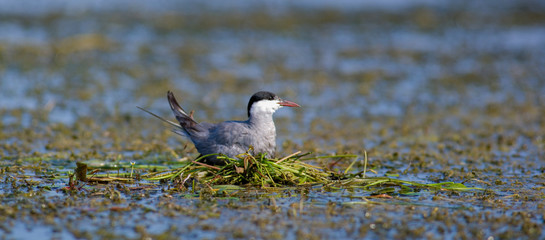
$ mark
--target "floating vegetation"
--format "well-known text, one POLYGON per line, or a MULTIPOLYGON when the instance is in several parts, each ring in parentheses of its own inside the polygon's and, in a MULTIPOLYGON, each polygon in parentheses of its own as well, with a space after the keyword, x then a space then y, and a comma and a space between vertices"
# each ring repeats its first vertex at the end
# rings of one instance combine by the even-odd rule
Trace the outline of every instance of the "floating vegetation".
MULTIPOLYGON (((203 156, 195 160, 186 161, 180 168, 158 171, 151 171, 154 167, 150 166, 150 172, 142 175, 134 173, 135 162, 131 162, 129 171, 121 174, 100 173, 100 169, 91 169, 87 176, 83 175, 81 171, 87 170, 87 165, 78 162, 75 174, 78 180, 97 183, 150 181, 177 181, 183 184, 189 184, 189 179, 197 183, 209 186, 220 186, 231 185, 266 188, 273 187, 313 186, 318 185, 333 188, 356 188, 370 191, 373 194, 412 195, 422 190, 433 191, 461 191, 484 190, 479 188, 468 187, 461 183, 450 182, 430 183, 423 183, 389 177, 366 177, 367 157, 366 152, 362 161, 365 170, 353 173, 350 171, 358 160, 358 155, 339 155, 315 157, 309 157, 310 153, 303 153, 299 151, 279 159, 270 159, 263 155, 253 156, 247 152, 239 155, 235 158, 219 156, 225 161, 225 165, 209 165, 199 161, 209 155, 203 156), (336 159, 354 159, 344 171, 336 171, 311 164, 310 162, 325 158, 336 159)), ((147 169, 137 166, 139 170, 147 169)), ((123 167, 128 170, 128 165, 123 167)), ((69 181, 72 182, 72 174, 69 181)))
MULTIPOLYGON (((223 156, 219 157, 225 160, 225 165, 219 166, 212 166, 199 162, 200 158, 190 162, 187 166, 169 171, 144 175, 143 178, 149 180, 172 179, 178 177, 191 175, 197 176, 200 181, 210 184, 252 185, 264 187, 271 186, 276 187, 288 185, 289 186, 305 184, 320 184, 327 183, 330 179, 330 173, 319 167, 307 163, 300 158, 309 155, 298 152, 281 159, 271 159, 267 158, 263 155, 253 156, 247 153, 241 154, 235 158, 231 158, 223 156)), ((343 156, 334 156, 337 157, 345 157, 343 156)))

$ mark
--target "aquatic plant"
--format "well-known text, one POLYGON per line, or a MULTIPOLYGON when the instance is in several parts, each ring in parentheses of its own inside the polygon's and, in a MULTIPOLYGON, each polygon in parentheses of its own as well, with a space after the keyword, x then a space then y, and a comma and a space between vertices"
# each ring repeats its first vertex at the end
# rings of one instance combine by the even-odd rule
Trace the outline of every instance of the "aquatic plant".
MULTIPOLYGON (((285 157, 277 159, 268 158, 264 155, 252 156, 249 151, 232 158, 225 156, 219 156, 225 161, 225 165, 209 165, 199 161, 208 156, 203 156, 194 160, 187 160, 179 167, 172 169, 157 171, 152 171, 153 166, 136 168, 146 169, 150 172, 141 175, 133 174, 135 165, 132 161, 130 165, 130 173, 123 176, 110 174, 98 174, 96 170, 91 175, 86 177, 86 181, 95 182, 131 182, 139 180, 152 181, 178 181, 185 185, 190 178, 195 183, 211 186, 227 185, 250 186, 263 188, 274 187, 307 186, 320 185, 335 188, 356 188, 365 189, 378 194, 411 194, 424 189, 431 191, 460 191, 483 190, 479 188, 468 187, 461 183, 450 182, 430 183, 424 183, 400 179, 389 176, 383 177, 366 177, 367 165, 367 156, 366 151, 362 160, 364 171, 352 172, 352 168, 359 159, 357 155, 338 155, 309 157, 310 153, 296 152, 285 157), (345 159, 350 158, 354 159, 344 171, 336 171, 311 164, 312 161, 322 160, 326 158, 335 159, 345 159)), ((76 173, 79 177, 82 173, 76 173)))

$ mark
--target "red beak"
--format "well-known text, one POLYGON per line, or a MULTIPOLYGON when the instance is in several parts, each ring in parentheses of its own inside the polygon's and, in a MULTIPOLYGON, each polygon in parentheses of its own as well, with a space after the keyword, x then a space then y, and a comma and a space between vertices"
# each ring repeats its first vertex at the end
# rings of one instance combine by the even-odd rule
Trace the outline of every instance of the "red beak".
POLYGON ((279 105, 289 107, 299 107, 301 106, 297 104, 297 103, 286 100, 280 100, 279 105))

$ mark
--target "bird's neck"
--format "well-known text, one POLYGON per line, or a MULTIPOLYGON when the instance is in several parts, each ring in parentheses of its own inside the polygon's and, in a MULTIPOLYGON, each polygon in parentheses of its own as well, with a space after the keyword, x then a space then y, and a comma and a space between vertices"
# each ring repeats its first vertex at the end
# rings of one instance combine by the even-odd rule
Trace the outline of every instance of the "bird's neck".
POLYGON ((260 114, 256 116, 250 116, 249 120, 248 121, 251 126, 257 130, 260 131, 272 132, 275 133, 275 127, 272 114, 260 114))

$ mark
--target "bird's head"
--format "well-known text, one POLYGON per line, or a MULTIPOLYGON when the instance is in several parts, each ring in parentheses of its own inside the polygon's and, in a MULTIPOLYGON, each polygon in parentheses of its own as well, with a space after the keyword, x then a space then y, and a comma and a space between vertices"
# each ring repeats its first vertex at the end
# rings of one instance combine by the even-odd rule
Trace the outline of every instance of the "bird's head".
POLYGON ((282 107, 301 107, 297 103, 286 100, 280 99, 276 94, 269 92, 265 91, 261 91, 256 93, 250 98, 247 109, 248 113, 248 117, 264 114, 273 114, 277 110, 282 107))

